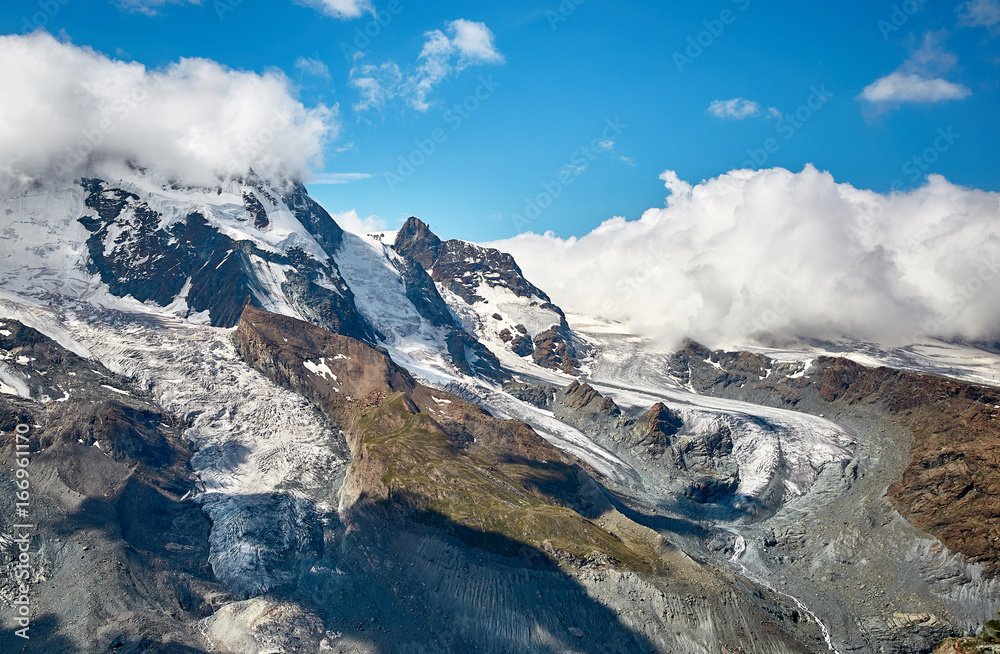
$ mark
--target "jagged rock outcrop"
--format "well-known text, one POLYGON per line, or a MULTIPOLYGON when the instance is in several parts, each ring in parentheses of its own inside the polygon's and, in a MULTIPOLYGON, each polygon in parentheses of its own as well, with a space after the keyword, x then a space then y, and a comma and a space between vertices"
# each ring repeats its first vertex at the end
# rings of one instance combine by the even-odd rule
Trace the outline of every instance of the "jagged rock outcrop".
POLYGON ((550 301, 549 296, 528 281, 511 255, 500 251, 457 240, 442 241, 420 220, 412 216, 398 232, 392 248, 402 257, 418 264, 429 273, 433 281, 464 303, 475 316, 476 332, 480 339, 497 347, 505 347, 519 357, 531 356, 538 365, 570 373, 577 372, 582 355, 582 345, 574 338, 561 309, 550 301), (531 330, 523 322, 533 323, 531 330))
POLYGON ((434 280, 470 304, 484 300, 477 293, 482 282, 488 286, 508 289, 517 296, 528 299, 539 298, 546 303, 551 303, 550 297, 528 281, 511 255, 492 248, 486 248, 464 241, 455 240, 443 241, 432 232, 427 225, 415 217, 410 217, 404 224, 397 234, 393 247, 400 255, 410 257, 430 272, 434 280), (466 273, 482 273, 482 277, 466 273))
POLYGON ((674 444, 674 436, 683 429, 684 425, 680 417, 662 403, 657 403, 635 422, 628 441, 633 446, 644 448, 651 457, 659 457, 674 444))

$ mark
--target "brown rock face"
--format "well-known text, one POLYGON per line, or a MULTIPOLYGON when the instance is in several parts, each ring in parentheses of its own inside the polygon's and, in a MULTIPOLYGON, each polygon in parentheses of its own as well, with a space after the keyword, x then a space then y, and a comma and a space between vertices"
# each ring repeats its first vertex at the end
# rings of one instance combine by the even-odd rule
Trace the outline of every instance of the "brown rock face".
POLYGON ((535 336, 533 359, 538 365, 572 374, 577 372, 576 352, 571 343, 566 337, 562 330, 558 328, 553 328, 535 336))
POLYGON ((573 409, 582 409, 587 408, 592 411, 620 415, 620 410, 616 403, 610 398, 605 397, 588 384, 572 381, 564 390, 566 406, 573 409))
POLYGON ((900 481, 889 488, 888 495, 900 512, 915 525, 941 539, 949 548, 985 565, 992 574, 1000 572, 1000 411, 1000 391, 937 377, 883 368, 870 369, 842 359, 821 358, 813 381, 826 401, 853 403, 882 403, 890 414, 912 431, 914 439, 910 454, 911 460, 900 481))
POLYGON ((680 431, 683 426, 683 421, 667 407, 661 403, 657 403, 647 411, 645 415, 636 427, 636 436, 633 444, 651 448, 656 451, 663 451, 671 445, 671 437, 680 431))

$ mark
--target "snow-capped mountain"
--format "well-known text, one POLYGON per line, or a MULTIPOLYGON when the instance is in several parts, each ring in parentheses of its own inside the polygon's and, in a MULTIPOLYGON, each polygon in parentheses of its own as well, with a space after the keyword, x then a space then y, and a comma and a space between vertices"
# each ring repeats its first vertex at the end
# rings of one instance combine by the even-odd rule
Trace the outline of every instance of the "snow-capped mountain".
MULTIPOLYGON (((997 393, 975 384, 857 366, 832 357, 713 351, 691 342, 675 353, 593 317, 568 315, 505 253, 461 240, 442 241, 415 217, 391 235, 346 233, 299 183, 248 174, 210 188, 189 187, 136 165, 104 166, 71 185, 39 185, 0 204, 0 430, 32 424, 32 477, 38 505, 34 601, 57 620, 37 633, 49 651, 400 652, 703 652, 926 651, 945 636, 974 630, 1000 597, 994 574, 1000 558, 977 521, 989 523, 997 463, 987 447, 996 437, 997 393), (103 589, 90 604, 68 600, 65 590, 103 589), (929 487, 942 480, 947 507, 926 498, 929 487)), ((0 575, 0 595, 14 596, 13 558, 0 575)), ((14 519, 13 493, 5 493, 0 511, 14 519)))

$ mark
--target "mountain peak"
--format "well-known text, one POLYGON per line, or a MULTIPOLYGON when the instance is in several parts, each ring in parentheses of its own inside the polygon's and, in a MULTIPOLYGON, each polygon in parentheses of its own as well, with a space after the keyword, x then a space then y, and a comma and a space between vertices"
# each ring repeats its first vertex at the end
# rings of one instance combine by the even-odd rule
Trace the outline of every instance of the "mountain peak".
POLYGON ((397 234, 393 247, 402 256, 410 257, 426 269, 432 268, 440 253, 442 243, 441 239, 432 232, 427 224, 415 217, 410 217, 404 224, 397 234))

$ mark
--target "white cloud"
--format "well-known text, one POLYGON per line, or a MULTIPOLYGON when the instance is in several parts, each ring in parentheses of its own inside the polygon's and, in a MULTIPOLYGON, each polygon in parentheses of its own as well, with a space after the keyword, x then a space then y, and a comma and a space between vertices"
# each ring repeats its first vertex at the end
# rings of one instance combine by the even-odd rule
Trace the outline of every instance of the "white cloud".
MULTIPOLYGON (((460 55, 459 66, 474 64, 500 64, 504 62, 504 57, 496 47, 494 34, 482 23, 459 19, 449 24, 448 31, 453 35, 450 41, 452 46, 460 55)), ((430 34, 440 34, 439 30, 430 34)))
POLYGON ((329 80, 331 76, 328 66, 321 60, 303 57, 298 57, 294 63, 295 68, 305 74, 311 75, 329 80))
POLYGON ((435 88, 444 80, 470 66, 488 64, 502 64, 505 58, 496 46, 494 35, 485 24, 459 19, 448 24, 447 33, 437 30, 425 32, 425 42, 414 70, 404 75, 399 66, 391 61, 377 65, 357 63, 350 73, 350 84, 359 90, 362 99, 352 107, 357 111, 382 108, 392 99, 401 98, 418 111, 426 111, 431 107, 430 97, 435 88))
POLYGON ((387 228, 384 220, 377 216, 360 217, 355 209, 350 211, 339 213, 330 213, 337 224, 346 231, 356 234, 361 235, 373 232, 385 231, 387 228))
POLYGON ((864 100, 874 103, 901 103, 905 102, 924 103, 931 103, 962 99, 969 96, 971 92, 967 87, 938 78, 928 79, 916 74, 907 74, 895 72, 878 80, 865 88, 860 96, 864 100))
POLYGON ((396 97, 403 81, 403 75, 398 65, 390 61, 380 65, 366 64, 355 65, 350 72, 350 84, 358 90, 361 99, 352 105, 353 109, 358 112, 362 112, 372 109, 380 110, 391 100, 396 97))
POLYGON ((200 5, 202 0, 118 0, 117 4, 122 8, 128 11, 132 11, 149 15, 157 15, 159 8, 167 4, 191 4, 200 5))
POLYGON ((623 155, 619 155, 619 159, 628 165, 632 167, 636 167, 636 163, 634 158, 623 155))
POLYGON ((972 0, 965 3, 959 7, 959 24, 967 26, 982 26, 992 28, 1000 25, 1000 2, 997 0, 972 0))
POLYGON ((768 117, 775 118, 781 118, 783 115, 781 111, 775 107, 770 107, 767 109, 768 117))
POLYGON ((883 107, 905 103, 932 103, 963 99, 971 95, 971 90, 961 84, 951 82, 941 77, 956 65, 958 57, 940 47, 945 33, 927 32, 924 37, 921 47, 896 71, 877 80, 865 88, 857 98, 883 107))
POLYGON ((296 0, 297 3, 306 6, 311 7, 325 14, 339 19, 346 20, 358 18, 365 14, 374 14, 374 9, 371 0, 296 0))
POLYGON ((309 184, 328 185, 335 185, 351 183, 357 181, 361 181, 369 178, 373 175, 366 173, 319 173, 311 176, 309 179, 309 184))
POLYGON ((662 177, 671 193, 665 208, 650 209, 636 222, 614 217, 580 239, 528 233, 491 245, 512 253, 528 277, 566 310, 623 321, 639 332, 674 346, 682 337, 693 337, 713 346, 776 343, 797 338, 854 337, 894 344, 908 343, 920 333, 971 340, 998 340, 1000 331, 1000 241, 1000 194, 955 186, 939 176, 930 176, 922 188, 887 196, 835 182, 832 176, 809 166, 797 174, 782 169, 740 170, 691 186, 669 170, 662 177))
POLYGON ((761 110, 760 106, 757 102, 749 100, 745 98, 740 97, 727 100, 716 100, 711 103, 708 110, 711 114, 719 118, 727 118, 741 120, 751 117, 755 117, 759 115, 761 110))
POLYGON ((313 163, 319 163, 324 141, 337 133, 336 107, 306 107, 293 97, 289 81, 279 72, 257 73, 232 70, 206 59, 183 59, 162 69, 148 70, 141 64, 113 60, 90 49, 59 42, 47 33, 35 33, 25 36, 0 36, 0 145, 0 181, 27 183, 30 179, 58 174, 75 177, 104 160, 130 160, 193 184, 212 184, 221 175, 244 173, 251 167, 266 176, 306 177, 313 163))
POLYGON ((615 145, 615 141, 611 140, 601 140, 597 145, 595 149, 599 151, 612 151, 615 145))

